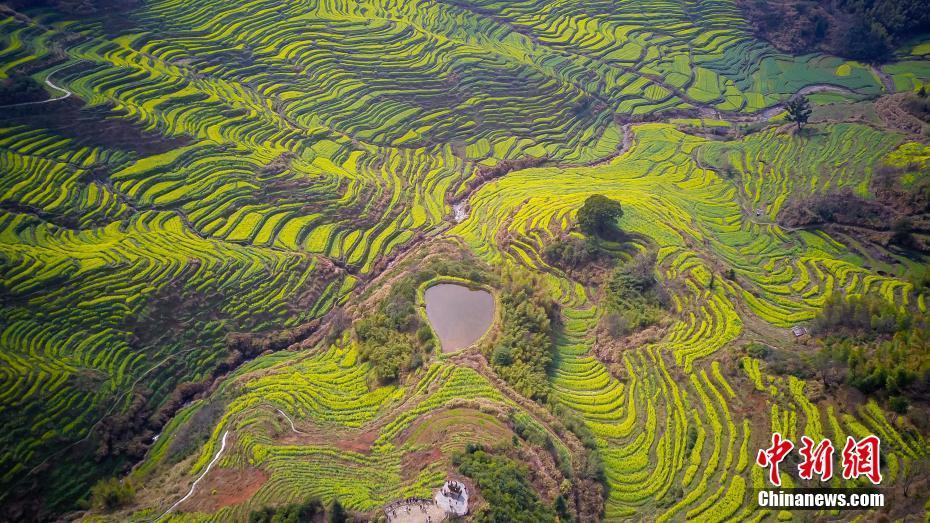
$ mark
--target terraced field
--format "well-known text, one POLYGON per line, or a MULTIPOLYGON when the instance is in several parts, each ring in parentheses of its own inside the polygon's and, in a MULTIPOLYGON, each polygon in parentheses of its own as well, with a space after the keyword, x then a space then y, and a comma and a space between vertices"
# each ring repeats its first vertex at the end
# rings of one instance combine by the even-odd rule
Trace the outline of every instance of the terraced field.
MULTIPOLYGON (((0 418, 0 518, 74 510, 99 478, 125 474, 138 488, 135 502, 109 518, 241 521, 255 508, 303 500, 309 493, 370 515, 394 499, 428 495, 446 479, 451 455, 473 442, 491 446, 516 440, 542 472, 533 481, 549 503, 595 453, 604 464, 604 520, 786 520, 793 514, 756 511, 748 496, 765 481, 753 458, 775 430, 794 437, 882 436, 885 480, 895 486, 930 455, 928 436, 873 401, 847 405, 800 378, 775 373, 743 350, 752 341, 805 352, 787 329, 811 321, 832 295, 876 295, 908 314, 926 314, 927 296, 907 276, 928 260, 868 244, 855 234, 779 226, 780 213, 794 200, 841 189, 872 199, 870 182, 883 164, 926 171, 927 138, 867 117, 831 118, 793 134, 780 120, 781 105, 798 92, 812 93, 816 111, 843 112, 888 99, 883 73, 898 91, 915 91, 930 81, 926 44, 912 45, 883 70, 825 55, 787 56, 754 37, 731 0, 616 2, 319 0, 314 2, 153 0, 117 13, 73 16, 47 8, 16 10, 0 3, 0 82, 23 75, 48 88, 49 102, 0 107, 0 418), (376 384, 342 315, 358 318, 415 262, 456 252, 470 252, 483 270, 534 273, 560 309, 547 406, 520 396, 474 351, 447 358, 435 353, 396 384, 376 384), (593 194, 607 195, 624 206, 619 225, 630 237, 618 257, 655 248, 659 283, 669 289, 672 311, 659 333, 605 362, 599 356, 598 323, 606 313, 601 292, 546 262, 545 246, 574 231, 577 209, 593 194), (246 496, 220 503, 204 487, 174 508, 198 476, 223 496, 222 471, 250 474, 257 487, 246 496), (595 438, 589 450, 553 411, 570 411, 595 438)), ((839 519, 874 516, 842 512, 839 519)))
MULTIPOLYGON (((810 318, 830 293, 879 294, 903 307, 924 308, 925 295, 914 293, 911 283, 861 268, 871 262, 832 239, 805 231, 789 232, 746 210, 763 202, 771 207, 780 196, 794 190, 817 190, 821 184, 850 184, 837 169, 832 180, 811 179, 820 162, 834 162, 822 143, 759 133, 739 143, 708 142, 677 132, 663 124, 636 127, 634 149, 603 167, 558 170, 529 169, 483 187, 472 199, 476 212, 453 231, 495 263, 522 263, 546 271, 537 248, 540 238, 563 227, 569 215, 590 193, 606 194, 622 202, 625 212, 620 226, 658 242, 661 273, 669 280, 683 280, 682 294, 673 296, 679 318, 660 342, 647 344, 622 356, 623 380, 616 379, 591 353, 591 337, 599 312, 588 296, 553 279, 553 292, 561 294, 566 325, 552 382, 559 401, 581 413, 597 436, 608 476, 607 520, 651 513, 658 520, 695 519, 715 521, 765 516, 743 502, 747 489, 764 487, 762 469, 747 466, 773 430, 795 437, 811 433, 844 442, 846 435, 880 434, 891 471, 903 470, 927 453, 927 438, 892 423, 873 402, 850 412, 838 405, 813 401, 805 394, 804 380, 765 375, 756 359, 745 357, 725 375, 720 364, 737 341, 771 335, 744 321, 787 327, 810 318), (725 147, 740 151, 740 184, 729 183, 697 163, 725 147), (493 240, 502 234, 479 224, 502 223, 513 208, 520 209, 509 223, 507 246, 493 240), (771 161, 752 159, 757 141, 775 139, 764 148, 771 161), (714 269, 722 262, 735 270, 736 278, 728 281, 714 269), (687 450, 687 432, 695 429, 697 441, 687 450), (754 386, 760 394, 738 395, 734 392, 754 386), (761 197, 769 183, 780 189, 761 197), (800 148, 787 156, 781 148, 800 148), (810 157, 811 166, 796 160, 810 157), (757 417, 771 411, 771 420, 757 417)), ((850 147, 862 138, 875 145, 868 127, 838 125, 821 128, 826 142, 850 147)), ((888 151, 879 147, 863 148, 858 142, 867 165, 888 151)), ((851 160, 847 152, 840 164, 851 160)))

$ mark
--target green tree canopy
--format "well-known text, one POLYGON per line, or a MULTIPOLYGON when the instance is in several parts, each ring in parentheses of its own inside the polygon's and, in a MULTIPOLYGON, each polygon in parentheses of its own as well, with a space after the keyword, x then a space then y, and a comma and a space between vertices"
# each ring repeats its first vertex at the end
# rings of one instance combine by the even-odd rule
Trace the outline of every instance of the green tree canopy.
POLYGON ((520 465, 505 457, 491 454, 482 449, 467 449, 464 453, 455 456, 460 472, 471 478, 477 485, 489 505, 474 516, 476 522, 487 523, 509 522, 520 523, 552 522, 556 520, 555 512, 541 501, 527 478, 526 466, 520 465))
POLYGON ((602 195, 597 194, 588 197, 581 208, 578 213, 578 220, 580 228, 585 234, 592 235, 603 235, 615 229, 616 229, 616 221, 624 214, 620 203, 610 199, 602 195))
POLYGON ((521 274, 508 272, 503 275, 502 288, 500 298, 502 309, 501 333, 496 344, 488 357, 499 375, 522 394, 530 398, 541 399, 546 397, 549 387, 547 372, 552 361, 553 333, 550 318, 554 313, 554 304, 537 291, 542 285, 534 278, 529 278, 521 274))
POLYGON ((787 121, 796 123, 799 131, 801 129, 802 125, 807 123, 812 112, 812 109, 808 99, 803 96, 799 96, 799 97, 789 100, 786 106, 787 115, 786 118, 787 121))
POLYGON ((90 494, 91 501, 90 502, 92 508, 103 511, 108 512, 129 504, 133 499, 135 494, 135 490, 132 484, 128 481, 120 481, 118 478, 112 477, 98 481, 91 489, 90 494))

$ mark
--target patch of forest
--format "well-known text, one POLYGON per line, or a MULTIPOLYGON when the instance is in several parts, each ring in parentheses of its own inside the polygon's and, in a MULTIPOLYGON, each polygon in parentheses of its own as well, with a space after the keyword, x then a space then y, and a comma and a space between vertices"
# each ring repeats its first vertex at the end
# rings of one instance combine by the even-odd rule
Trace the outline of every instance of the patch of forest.
POLYGON ((767 40, 782 51, 798 54, 821 51, 836 55, 869 62, 881 62, 891 58, 893 50, 906 39, 918 33, 930 30, 930 10, 924 0, 839 0, 832 2, 822 2, 807 0, 774 1, 770 0, 741 0, 740 4, 747 18, 759 36, 767 40))
POLYGON ((789 203, 779 214, 778 223, 788 227, 814 227, 836 229, 842 232, 853 233, 858 237, 882 246, 901 250, 926 252, 928 248, 926 236, 930 226, 930 178, 925 167, 914 165, 901 167, 883 166, 876 169, 870 185, 871 197, 865 197, 848 188, 815 194, 789 203), (904 178, 912 179, 905 184, 904 178))

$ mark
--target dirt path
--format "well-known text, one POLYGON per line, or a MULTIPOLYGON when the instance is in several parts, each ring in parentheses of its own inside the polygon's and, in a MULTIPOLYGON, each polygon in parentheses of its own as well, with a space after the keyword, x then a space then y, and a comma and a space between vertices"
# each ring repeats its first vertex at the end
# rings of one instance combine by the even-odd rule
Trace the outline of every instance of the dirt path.
POLYGON ((609 164, 615 159, 629 151, 634 144, 633 124, 627 123, 621 126, 622 135, 622 139, 619 145, 615 151, 609 155, 593 162, 586 164, 587 167, 597 167, 609 164))
MULTIPOLYGON (((448 231, 452 224, 444 222, 430 232, 402 247, 381 270, 368 275, 360 289, 362 290, 378 280, 379 276, 388 272, 422 245, 448 231)), ((733 122, 766 121, 782 111, 787 102, 781 102, 754 114, 721 112, 709 106, 699 106, 700 115, 733 122)), ((210 471, 225 451, 229 429, 223 434, 221 446, 203 472, 195 479, 186 495, 177 501, 155 520, 161 520, 194 494, 197 486, 210 471)), ((592 166, 602 165, 629 151, 635 144, 633 129, 634 123, 624 123, 622 127, 622 139, 616 150, 607 157, 590 164, 592 166)), ((854 94, 854 90, 831 84, 814 84, 803 88, 788 99, 820 92, 830 92, 854 94)), ((452 223, 459 223, 469 216, 468 200, 485 184, 480 184, 467 193, 453 208, 452 223)), ((65 94, 58 97, 38 102, 31 102, 16 105, 31 105, 54 102, 71 96, 72 92, 51 82, 52 74, 74 64, 66 64, 49 74, 45 81, 48 86, 65 94)), ((510 389, 483 365, 477 365, 473 362, 460 362, 472 368, 505 390, 510 389)), ((548 417, 532 408, 516 394, 507 395, 526 409, 540 423, 550 431, 550 424, 543 420, 548 417)), ((297 429, 292 419, 280 409, 276 409, 288 422, 292 431, 297 434, 309 434, 297 429)), ((571 450, 577 452, 580 446, 574 438, 560 439, 571 450)), ((304 339, 291 345, 291 349, 303 349, 308 340, 304 339)), ((317 333, 326 330, 329 315, 325 315, 317 333)), ((408 399, 396 406, 393 411, 403 410, 412 398, 408 399)), ((885 83, 887 75, 881 77, 885 83)))
POLYGON ((88 440, 93 434, 96 429, 107 417, 111 415, 116 407, 121 404, 127 395, 132 393, 141 380, 149 374, 169 361, 179 356, 198 350, 198 346, 184 350, 178 353, 169 355, 145 371, 120 395, 115 400, 100 419, 99 419, 91 426, 83 437, 69 445, 49 455, 41 462, 32 468, 26 475, 29 476, 36 473, 40 468, 51 460, 60 456, 72 448, 88 440))
POLYGON ((0 106, 0 109, 45 104, 62 100, 69 98, 73 93, 69 90, 63 87, 54 84, 51 80, 52 75, 76 64, 74 63, 65 64, 51 71, 46 77, 44 83, 53 90, 62 93, 60 96, 55 97, 44 100, 5 105, 0 106))
POLYGON ((892 77, 887 73, 882 70, 879 66, 871 65, 871 69, 874 74, 879 77, 885 90, 886 90, 886 94, 894 94, 896 91, 895 85, 892 77))
POLYGON ((176 502, 157 518, 153 521, 159 521, 194 494, 197 485, 209 472, 215 463, 218 461, 226 447, 229 430, 227 429, 224 433, 221 442, 221 447, 200 475, 195 479, 186 495, 176 502))
POLYGON ((297 429, 296 428, 294 423, 292 419, 282 410, 278 408, 276 408, 277 412, 278 412, 288 421, 293 432, 299 434, 306 434, 306 433, 297 429))
MULTIPOLYGON (((389 258, 385 265, 362 278, 363 283, 355 292, 361 295, 380 275, 388 272, 423 244, 436 237, 440 237, 456 224, 468 219, 471 211, 469 203, 471 197, 475 194, 487 183, 498 178, 491 178, 473 187, 453 205, 451 220, 445 220, 432 229, 403 246, 389 258)), ((723 120, 733 123, 765 122, 784 110, 785 102, 781 102, 756 113, 722 112, 708 105, 695 104, 698 108, 698 116, 723 120)), ((587 164, 565 165, 556 164, 557 167, 564 168, 585 166, 590 167, 605 165, 629 151, 635 144, 635 135, 632 128, 637 124, 648 123, 649 120, 640 122, 620 122, 623 134, 621 142, 615 151, 603 158, 587 164)), ((834 92, 854 95, 856 91, 838 85, 822 83, 805 86, 788 99, 819 92, 834 92)), ((314 335, 305 339, 297 341, 290 346, 288 350, 300 350, 309 348, 310 342, 315 341, 314 335)), ((332 311, 322 317, 320 326, 316 332, 324 332, 328 326, 332 311)), ((547 162, 533 167, 544 167, 551 164, 547 162)), ((659 121, 668 121, 668 115, 664 115, 659 121)))

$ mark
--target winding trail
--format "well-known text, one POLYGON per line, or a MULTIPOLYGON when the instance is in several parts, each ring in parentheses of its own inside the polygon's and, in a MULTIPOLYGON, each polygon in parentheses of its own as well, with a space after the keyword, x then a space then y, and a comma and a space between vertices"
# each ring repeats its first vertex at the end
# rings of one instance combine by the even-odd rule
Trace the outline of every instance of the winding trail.
POLYGON ((162 519, 179 505, 188 499, 194 492, 197 484, 202 480, 221 456, 226 446, 229 430, 227 429, 223 435, 220 448, 204 470, 191 485, 190 489, 186 495, 176 502, 163 513, 154 520, 156 522, 162 519))
POLYGON ((299 434, 306 434, 306 433, 297 429, 296 428, 293 421, 292 420, 284 411, 278 408, 276 410, 288 421, 290 425, 293 432, 299 434))
MULTIPOLYGON (((832 92, 857 95, 857 91, 835 84, 821 83, 808 85, 800 89, 786 100, 754 113, 745 113, 729 111, 721 111, 707 104, 697 104, 697 110, 690 113, 691 116, 717 119, 734 123, 766 122, 784 110, 787 101, 802 96, 818 92, 832 92)), ((462 197, 452 205, 452 212, 448 214, 446 220, 430 233, 411 241, 392 255, 383 269, 369 275, 357 292, 363 294, 370 284, 381 274, 386 273, 429 238, 438 236, 446 232, 449 228, 468 219, 471 211, 469 203, 471 197, 475 194, 486 184, 497 178, 490 178, 473 187, 462 197)), ((555 164, 556 167, 577 167, 582 166, 595 167, 607 164, 627 152, 636 145, 633 126, 654 121, 667 121, 669 115, 663 114, 661 120, 623 121, 615 116, 615 122, 619 124, 623 131, 622 139, 616 150, 605 157, 586 164, 566 165, 555 164)), ((328 326, 332 311, 322 317, 317 332, 321 332, 328 326)), ((306 348, 305 339, 292 344, 289 348, 306 348)))
POLYGON ((4 105, 0 106, 0 109, 34 105, 39 105, 63 100, 69 98, 73 93, 66 88, 54 84, 51 80, 52 75, 76 64, 78 62, 71 62, 63 65, 51 71, 46 77, 44 83, 50 88, 63 94, 62 95, 44 100, 4 105))
MULTIPOLYGON (((754 113, 725 112, 719 111, 709 105, 699 105, 698 110, 701 114, 732 122, 767 121, 784 110, 787 100, 754 113)), ((160 521, 193 495, 199 482, 209 473, 225 451, 230 430, 228 428, 223 434, 220 447, 205 468, 192 483, 187 493, 152 521, 160 521)), ((52 82, 53 75, 77 63, 73 62, 57 67, 46 76, 45 83, 49 88, 63 94, 46 100, 0 106, 0 109, 23 106, 38 105, 59 101, 69 98, 73 92, 52 82)), ((632 129, 635 123, 622 124, 623 136, 616 150, 606 157, 592 163, 588 166, 596 166, 609 163, 619 156, 629 151, 635 144, 632 129)), ((822 92, 831 92, 847 94, 857 94, 854 90, 833 84, 813 84, 804 87, 787 99, 791 100, 801 96, 822 92)), ((467 219, 470 213, 468 201, 485 184, 483 183, 474 188, 452 207, 452 223, 459 223, 467 219)), ((387 272, 399 261, 412 252, 423 241, 414 241, 399 250, 381 273, 387 272)), ((275 409, 288 420, 293 433, 308 434, 297 429, 292 419, 282 409, 275 409)), ((138 378, 137 382, 170 359, 180 354, 169 356, 149 369, 138 378)), ((889 83, 893 84, 887 74, 873 67, 886 89, 889 83)), ((30 470, 30 475, 60 452, 48 457, 39 465, 30 470)), ((468 365, 481 374, 490 379, 491 375, 485 370, 468 365)), ((538 414, 528 409, 532 416, 545 427, 549 426, 538 418, 538 414)), ((317 332, 322 331, 326 326, 325 316, 317 332)), ((88 439, 92 430, 86 436, 68 448, 88 439)), ((368 284, 376 280, 378 275, 371 275, 368 284)), ((445 227, 439 226, 439 234, 449 227, 447 223, 445 227)), ((364 290, 368 285, 362 285, 359 290, 364 290)), ((504 388, 504 384, 498 383, 498 388, 504 388)))
POLYGON ((752 115, 758 121, 766 121, 772 118, 782 112, 786 106, 787 102, 806 95, 824 92, 830 92, 844 94, 856 94, 856 91, 848 88, 832 84, 812 84, 802 88, 795 94, 790 97, 784 102, 779 103, 752 115))
POLYGON ((883 86, 886 91, 886 94, 894 94, 896 91, 896 89, 893 78, 889 74, 882 70, 880 66, 870 65, 871 69, 873 73, 881 80, 883 86))

